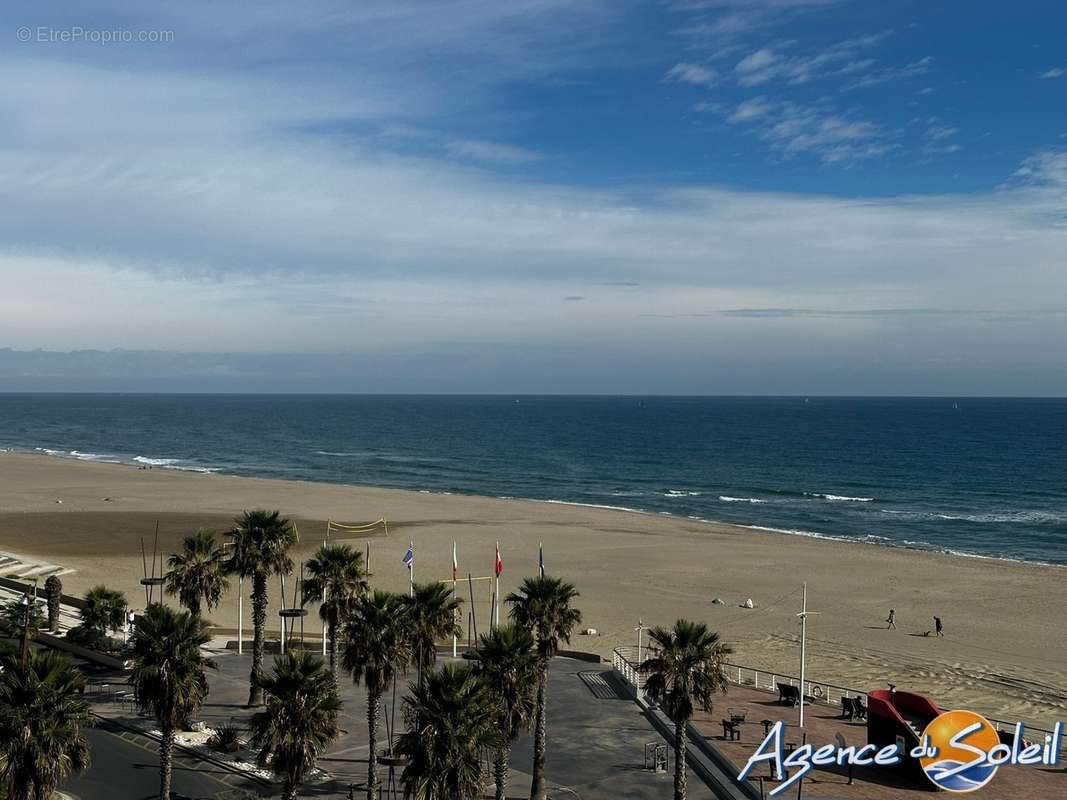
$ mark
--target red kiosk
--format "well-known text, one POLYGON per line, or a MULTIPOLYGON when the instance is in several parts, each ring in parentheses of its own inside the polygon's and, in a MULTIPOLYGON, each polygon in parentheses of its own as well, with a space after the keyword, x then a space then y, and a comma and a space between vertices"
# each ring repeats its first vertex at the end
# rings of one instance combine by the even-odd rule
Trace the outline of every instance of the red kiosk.
POLYGON ((887 690, 876 690, 868 693, 868 742, 879 747, 896 744, 901 754, 901 762, 898 768, 901 772, 933 788, 926 779, 919 761, 910 755, 911 751, 920 744, 923 731, 929 723, 944 711, 926 696, 908 691, 898 691, 892 686, 887 690))

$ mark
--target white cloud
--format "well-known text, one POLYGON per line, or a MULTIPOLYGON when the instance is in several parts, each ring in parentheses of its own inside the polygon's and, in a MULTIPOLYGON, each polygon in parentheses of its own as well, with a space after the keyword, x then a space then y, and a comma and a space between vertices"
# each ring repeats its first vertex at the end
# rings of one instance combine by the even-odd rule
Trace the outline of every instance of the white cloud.
POLYGON ((482 140, 455 140, 446 143, 446 149, 455 156, 474 159, 480 161, 518 164, 541 160, 544 156, 531 150, 507 144, 482 140))
POLYGON ((684 83, 711 88, 718 84, 718 74, 714 69, 696 64, 684 62, 680 62, 672 67, 666 74, 665 79, 668 81, 684 83))
POLYGON ((766 96, 761 95, 741 102, 728 118, 728 122, 733 123, 742 123, 751 122, 765 117, 773 108, 774 104, 770 102, 766 96))
POLYGON ((944 123, 936 117, 932 117, 927 120, 927 126, 923 134, 925 142, 921 151, 927 155, 952 154, 961 150, 962 146, 953 140, 959 132, 958 128, 944 123))
POLYGON ((865 159, 885 154, 898 147, 891 134, 875 123, 857 119, 820 107, 805 106, 790 102, 773 101, 763 95, 741 102, 727 118, 729 123, 751 125, 754 132, 775 150, 788 156, 803 153, 812 153, 825 163, 849 165, 865 159))
POLYGON ((850 89, 868 88, 892 81, 906 79, 926 74, 932 69, 934 61, 933 57, 927 56, 900 67, 888 67, 868 73, 849 82, 845 88, 850 89))
POLYGON ((753 87, 779 78, 790 85, 799 85, 830 76, 845 76, 869 73, 877 63, 876 59, 858 57, 861 52, 876 46, 890 36, 892 31, 883 32, 841 41, 813 53, 787 56, 767 47, 760 48, 739 61, 735 67, 738 84, 743 87, 753 87))
POLYGON ((1045 79, 1055 79, 1067 75, 1067 68, 1056 67, 1058 68, 1053 68, 1039 75, 1040 78, 1045 79))
POLYGON ((736 64, 734 70, 738 77, 739 86, 750 87, 764 83, 774 78, 778 71, 777 66, 781 59, 774 51, 768 48, 762 48, 747 56, 736 64))

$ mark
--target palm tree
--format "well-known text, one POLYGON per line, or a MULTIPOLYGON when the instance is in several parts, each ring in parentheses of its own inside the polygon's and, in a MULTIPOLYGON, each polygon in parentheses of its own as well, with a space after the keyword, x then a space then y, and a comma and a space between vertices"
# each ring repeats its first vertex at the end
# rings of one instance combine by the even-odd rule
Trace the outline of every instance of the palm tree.
POLYGON ((410 659, 410 646, 407 634, 406 605, 404 598, 394 593, 376 591, 357 600, 345 629, 346 645, 343 657, 343 666, 352 676, 356 684, 364 684, 368 697, 367 713, 369 736, 368 779, 367 784, 368 800, 376 800, 378 783, 377 772, 377 732, 381 715, 381 697, 410 659))
POLYGON ((549 660, 558 652, 560 639, 569 643, 571 633, 581 620, 581 612, 570 605, 579 594, 573 585, 558 578, 543 576, 525 579, 518 592, 509 594, 505 601, 510 605, 510 616, 514 622, 527 630, 535 637, 537 657, 537 689, 534 734, 534 756, 532 773, 531 800, 547 800, 547 790, 545 782, 546 730, 546 698, 549 660))
POLYGON ((709 631, 705 624, 680 619, 670 628, 655 627, 649 632, 651 655, 638 668, 647 674, 645 690, 651 699, 658 704, 675 724, 675 761, 674 794, 675 800, 685 800, 687 788, 686 755, 687 750, 686 731, 694 710, 695 700, 704 712, 711 711, 713 695, 718 692, 726 693, 728 681, 724 668, 725 657, 731 652, 730 647, 720 640, 718 633, 709 631))
POLYGON ((492 723, 498 734, 499 739, 494 761, 496 800, 505 800, 506 794, 511 746, 521 730, 528 728, 534 709, 534 690, 537 674, 537 662, 532 634, 517 625, 499 626, 480 637, 476 656, 476 668, 479 679, 487 689, 492 707, 492 723))
POLYGON ((84 599, 84 604, 80 612, 84 627, 102 636, 107 636, 108 632, 120 630, 125 624, 125 618, 127 603, 124 593, 120 591, 107 589, 104 585, 97 585, 86 592, 84 599))
POLYGON ((169 594, 178 596, 180 603, 196 617, 201 617, 201 604, 205 605, 209 611, 217 607, 228 586, 225 576, 225 551, 217 541, 214 531, 202 530, 183 539, 183 552, 169 556, 168 562, 169 570, 166 576, 166 590, 169 594))
POLYGON ((58 631, 61 607, 63 583, 57 575, 52 575, 47 578, 44 588, 47 600, 48 622, 48 627, 49 631, 58 631))
POLYGON ((336 676, 337 658, 341 629, 356 600, 369 590, 362 553, 346 545, 332 545, 324 544, 306 564, 308 576, 303 583, 303 602, 320 602, 320 617, 326 625, 329 642, 329 665, 331 673, 336 676))
POLYGON ((0 667, 0 793, 9 800, 45 800, 51 797, 59 781, 86 768, 89 761, 89 745, 82 728, 92 725, 91 711, 82 694, 85 686, 84 676, 64 657, 49 651, 31 652, 25 662, 19 661, 12 653, 5 656, 0 667))
POLYGON ((408 620, 412 650, 419 673, 420 685, 423 671, 429 669, 436 661, 436 642, 459 635, 460 629, 457 620, 457 612, 461 605, 461 600, 453 595, 452 589, 443 582, 414 583, 412 594, 403 598, 408 610, 408 620))
POLYGON ((152 603, 140 619, 130 640, 129 650, 133 665, 129 680, 142 711, 153 715, 160 725, 160 800, 170 800, 172 757, 176 730, 199 709, 209 692, 205 669, 213 664, 203 656, 201 648, 209 639, 199 618, 186 611, 177 611, 158 603, 152 603))
POLYGON ((46 620, 36 600, 27 592, 21 598, 9 601, 0 607, 0 621, 11 632, 19 636, 21 657, 24 661, 28 655, 30 642, 46 624, 46 620))
POLYGON ((253 652, 248 703, 250 707, 262 704, 262 691, 259 685, 262 669, 264 638, 268 598, 267 581, 272 574, 290 574, 294 566, 287 550, 297 542, 297 533, 292 523, 277 511, 256 510, 244 513, 231 533, 233 547, 226 571, 252 579, 253 641, 253 652))
POLYGON ((412 684, 410 697, 405 698, 406 716, 413 727, 398 738, 397 753, 408 759, 401 778, 406 798, 421 800, 470 800, 481 796, 482 785, 481 756, 484 750, 498 747, 499 736, 492 724, 493 705, 484 686, 470 666, 447 664, 439 670, 428 672, 422 685, 412 684))
POLYGON ((275 659, 273 673, 261 681, 267 698, 266 709, 255 714, 251 719, 252 744, 259 749, 258 762, 260 766, 270 766, 275 775, 283 779, 283 797, 287 800, 294 800, 308 773, 314 768, 317 756, 339 736, 338 715, 341 705, 334 676, 325 668, 321 659, 307 652, 292 652, 275 659))

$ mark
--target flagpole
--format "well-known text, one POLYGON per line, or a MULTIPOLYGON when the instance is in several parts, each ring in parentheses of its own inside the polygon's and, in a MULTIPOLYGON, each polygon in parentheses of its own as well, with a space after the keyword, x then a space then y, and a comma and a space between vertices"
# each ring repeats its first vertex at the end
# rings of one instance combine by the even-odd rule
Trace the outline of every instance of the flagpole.
POLYGON ((237 651, 238 655, 243 655, 243 576, 239 576, 238 605, 238 632, 237 651))
POLYGON ((801 640, 800 688, 799 709, 799 727, 804 728, 804 694, 806 651, 806 628, 807 606, 807 591, 805 582, 803 586, 803 596, 801 618, 802 629, 801 640))
MULTIPOLYGON (((327 619, 322 616, 322 658, 327 657, 327 619)), ((323 585, 322 590, 322 605, 327 604, 328 594, 327 588, 323 585)), ((327 539, 322 539, 322 546, 324 549, 329 541, 330 529, 327 528, 327 539)), ((303 602, 303 596, 300 601, 303 602)))
POLYGON ((409 567, 409 596, 413 597, 414 593, 414 582, 413 578, 414 570, 414 551, 413 540, 408 544, 412 554, 412 558, 409 567))
MULTIPOLYGON (((458 565, 457 560, 456 543, 454 539, 453 546, 453 580, 452 591, 453 599, 455 601, 457 585, 457 571, 458 565)), ((458 658, 458 640, 457 636, 458 626, 457 622, 457 627, 454 629, 452 654, 453 658, 458 658)), ((454 616, 459 614, 458 604, 454 612, 454 616)))
POLYGON ((494 627, 499 624, 499 604, 500 600, 499 593, 500 556, 499 551, 499 543, 497 540, 496 547, 496 559, 494 565, 495 580, 494 585, 494 627))

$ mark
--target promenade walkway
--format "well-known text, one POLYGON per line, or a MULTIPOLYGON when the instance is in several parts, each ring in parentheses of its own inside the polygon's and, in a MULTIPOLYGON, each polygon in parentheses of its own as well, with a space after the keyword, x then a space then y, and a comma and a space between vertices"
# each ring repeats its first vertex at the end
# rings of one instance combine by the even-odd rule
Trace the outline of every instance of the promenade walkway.
MULTIPOLYGON (((644 770, 644 744, 651 742, 664 743, 664 739, 627 695, 607 665, 559 657, 551 664, 548 697, 548 740, 547 769, 552 798, 588 800, 659 800, 671 796, 673 773, 657 774, 644 770)), ((318 764, 329 776, 309 784, 305 795, 324 798, 346 798, 350 787, 364 785, 368 748, 365 692, 345 676, 342 680, 343 708, 340 724, 344 733, 318 764)), ((210 727, 230 724, 245 728, 252 711, 245 708, 251 655, 216 649, 211 653, 219 668, 210 672, 211 693, 199 717, 210 727)), ((95 709, 109 720, 133 727, 150 728, 150 722, 139 717, 127 696, 122 674, 98 672, 93 684, 99 694, 95 709)), ((529 791, 532 738, 525 734, 514 745, 509 796, 518 798, 529 791)), ((716 797, 693 771, 689 773, 689 797, 695 800, 712 800, 716 797)), ((237 780, 245 793, 270 792, 269 788, 237 780)), ((401 700, 398 696, 395 722, 402 729, 401 700)), ((383 726, 379 741, 384 748, 386 733, 383 726)), ((204 768, 217 774, 216 766, 203 764, 204 768)), ((384 711, 389 714, 390 701, 384 711)))

